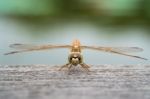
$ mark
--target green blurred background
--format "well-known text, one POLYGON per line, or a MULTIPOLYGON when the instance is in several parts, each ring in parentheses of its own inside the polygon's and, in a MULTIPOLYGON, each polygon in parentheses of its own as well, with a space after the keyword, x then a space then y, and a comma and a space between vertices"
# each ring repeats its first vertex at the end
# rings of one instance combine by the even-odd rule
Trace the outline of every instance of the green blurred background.
MULTIPOLYGON (((6 52, 12 50, 8 48, 8 44, 15 43, 19 43, 42 44, 70 44, 73 39, 79 39, 83 44, 90 45, 116 46, 138 46, 144 48, 145 50, 144 52, 136 54, 150 59, 150 55, 149 52, 150 48, 149 44, 150 40, 150 0, 0 0, 0 48, 0 64, 63 64, 67 62, 67 57, 69 50, 61 49, 63 50, 55 50, 39 52, 28 53, 18 54, 10 56, 3 56, 2 54, 6 52)), ((150 61, 143 61, 136 59, 103 53, 99 53, 96 51, 84 50, 83 54, 85 57, 85 61, 89 64, 149 64, 150 61)))

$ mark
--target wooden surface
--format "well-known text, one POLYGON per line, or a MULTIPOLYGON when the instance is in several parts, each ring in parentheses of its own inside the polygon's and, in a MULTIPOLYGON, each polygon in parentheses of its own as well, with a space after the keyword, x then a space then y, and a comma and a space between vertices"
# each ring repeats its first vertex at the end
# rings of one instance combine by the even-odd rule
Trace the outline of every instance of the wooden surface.
POLYGON ((80 67, 72 68, 69 74, 69 76, 66 70, 62 71, 58 71, 59 67, 59 66, 37 65, 24 65, 20 66, 15 65, 17 66, 0 66, 0 99, 150 99, 150 65, 134 65, 136 66, 130 65, 105 65, 93 66, 89 69, 92 71, 88 74, 86 72, 82 71, 80 67))

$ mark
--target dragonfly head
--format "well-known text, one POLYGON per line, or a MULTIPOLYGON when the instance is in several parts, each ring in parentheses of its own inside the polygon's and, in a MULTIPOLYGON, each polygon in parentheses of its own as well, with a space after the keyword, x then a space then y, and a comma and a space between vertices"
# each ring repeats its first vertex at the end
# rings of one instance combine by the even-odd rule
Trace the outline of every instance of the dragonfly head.
POLYGON ((69 58, 69 62, 74 65, 76 66, 77 65, 80 63, 81 63, 82 58, 81 54, 76 52, 77 53, 71 53, 69 58))

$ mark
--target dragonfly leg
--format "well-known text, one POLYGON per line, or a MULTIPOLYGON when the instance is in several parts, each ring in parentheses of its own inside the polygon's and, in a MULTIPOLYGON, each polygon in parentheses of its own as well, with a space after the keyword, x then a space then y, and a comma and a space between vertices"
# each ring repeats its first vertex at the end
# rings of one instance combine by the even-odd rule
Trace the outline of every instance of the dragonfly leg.
POLYGON ((72 66, 72 64, 69 64, 68 67, 69 72, 72 66))
POLYGON ((69 64, 68 67, 68 74, 70 74, 70 70, 72 66, 72 64, 69 64))
POLYGON ((61 67, 59 70, 60 72, 63 68, 67 68, 65 67, 69 68, 68 65, 69 67, 70 63, 68 63, 62 66, 61 67))
POLYGON ((83 68, 88 72, 89 72, 91 71, 87 68, 90 68, 90 66, 84 63, 79 64, 83 67, 81 68, 83 68))

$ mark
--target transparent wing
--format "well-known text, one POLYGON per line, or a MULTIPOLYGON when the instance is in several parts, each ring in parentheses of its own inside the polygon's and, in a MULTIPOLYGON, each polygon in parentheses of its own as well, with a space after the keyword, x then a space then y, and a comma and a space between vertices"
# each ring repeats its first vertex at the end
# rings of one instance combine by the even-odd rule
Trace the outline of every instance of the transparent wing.
POLYGON ((13 44, 9 45, 10 48, 19 49, 31 49, 37 47, 35 48, 39 47, 37 45, 27 44, 23 44, 15 43, 17 44, 13 44))
POLYGON ((33 51, 44 50, 48 49, 61 48, 71 48, 71 45, 38 45, 24 44, 12 44, 8 47, 14 48, 19 50, 15 51, 14 51, 3 54, 6 55, 18 53, 25 52, 33 51))
POLYGON ((143 49, 138 47, 104 47, 90 46, 81 46, 81 48, 83 48, 97 50, 106 52, 118 54, 126 56, 128 56, 141 59, 147 60, 148 59, 137 56, 127 54, 127 53, 134 52, 139 52, 143 51, 143 49))
POLYGON ((140 52, 144 51, 143 50, 142 48, 136 47, 105 47, 91 46, 82 46, 82 48, 92 49, 96 50, 107 51, 113 50, 114 51, 127 53, 140 52))
POLYGON ((136 47, 112 47, 112 50, 119 52, 123 52, 127 53, 134 52, 142 52, 144 50, 142 48, 136 47))

